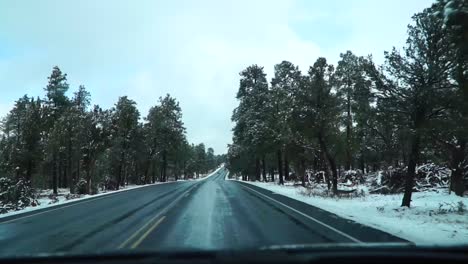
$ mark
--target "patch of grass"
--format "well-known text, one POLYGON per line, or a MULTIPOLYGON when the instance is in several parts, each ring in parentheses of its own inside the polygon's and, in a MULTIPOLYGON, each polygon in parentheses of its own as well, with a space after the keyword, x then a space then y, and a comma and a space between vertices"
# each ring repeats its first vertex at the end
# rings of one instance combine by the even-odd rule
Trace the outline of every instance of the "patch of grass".
POLYGON ((304 188, 299 191, 299 194, 309 197, 320 197, 327 198, 344 199, 348 199, 361 198, 366 196, 366 192, 362 189, 358 189, 350 191, 338 191, 338 194, 334 194, 332 191, 325 188, 320 188, 320 186, 312 186, 310 187, 304 188))
POLYGON ((439 206, 437 210, 431 210, 429 211, 429 215, 441 215, 455 213, 460 214, 462 215, 466 213, 467 209, 466 205, 461 201, 460 201, 456 203, 449 203, 447 202, 439 203, 439 206))

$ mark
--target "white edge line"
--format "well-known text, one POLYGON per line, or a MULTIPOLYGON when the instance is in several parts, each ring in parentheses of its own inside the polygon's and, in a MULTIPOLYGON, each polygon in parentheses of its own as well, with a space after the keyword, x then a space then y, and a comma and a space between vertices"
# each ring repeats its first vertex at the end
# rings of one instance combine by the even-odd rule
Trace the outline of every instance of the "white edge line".
POLYGON ((333 231, 357 243, 365 243, 341 231, 314 218, 295 209, 289 206, 270 197, 242 184, 241 185, 241 186, 250 190, 281 205, 301 215, 333 231))

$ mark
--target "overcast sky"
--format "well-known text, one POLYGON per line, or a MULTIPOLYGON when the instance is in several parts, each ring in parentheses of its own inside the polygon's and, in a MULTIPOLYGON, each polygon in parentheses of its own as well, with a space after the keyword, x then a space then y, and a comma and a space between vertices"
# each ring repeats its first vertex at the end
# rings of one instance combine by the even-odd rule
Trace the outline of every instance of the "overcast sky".
POLYGON ((112 106, 120 96, 127 95, 137 102, 142 116, 146 116, 148 109, 157 103, 159 97, 169 93, 178 99, 183 111, 183 120, 187 129, 188 140, 193 143, 203 142, 214 149, 217 154, 226 152, 226 145, 231 142, 231 114, 237 103, 235 96, 239 82, 239 71, 251 64, 263 65, 270 79, 274 64, 286 59, 298 65, 304 72, 320 56, 324 56, 332 63, 336 64, 340 53, 350 50, 359 55, 366 55, 372 53, 377 63, 383 63, 383 52, 395 46, 401 47, 405 40, 406 28, 413 14, 431 5, 431 0, 350 0, 332 1, 232 0, 156 1, 79 0, 73 1, 0 0, 0 116, 4 116, 19 97, 25 94, 32 96, 44 96, 43 88, 54 65, 58 65, 68 76, 71 93, 82 83, 92 93, 92 103, 107 108, 112 106))

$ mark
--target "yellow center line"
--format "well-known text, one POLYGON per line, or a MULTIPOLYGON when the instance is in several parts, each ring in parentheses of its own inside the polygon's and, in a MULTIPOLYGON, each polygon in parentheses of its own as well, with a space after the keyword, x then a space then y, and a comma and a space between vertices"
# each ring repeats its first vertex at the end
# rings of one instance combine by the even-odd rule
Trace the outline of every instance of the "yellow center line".
POLYGON ((147 230, 137 241, 133 243, 131 247, 132 249, 139 245, 147 235, 155 228, 156 228, 165 217, 165 216, 161 217, 161 215, 165 213, 171 208, 180 200, 188 195, 197 185, 198 184, 195 184, 177 198, 170 203, 157 214, 146 223, 121 244, 118 248, 121 249, 125 247, 133 240, 146 228, 158 218, 160 217, 162 218, 147 230))
POLYGON ((119 249, 123 248, 133 239, 143 230, 157 218, 160 216, 158 215, 157 215, 152 218, 145 224, 139 229, 131 236, 126 240, 118 247, 119 249))
POLYGON ((165 216, 163 216, 146 231, 136 242, 132 244, 131 249, 133 249, 137 247, 154 229, 165 219, 165 216))

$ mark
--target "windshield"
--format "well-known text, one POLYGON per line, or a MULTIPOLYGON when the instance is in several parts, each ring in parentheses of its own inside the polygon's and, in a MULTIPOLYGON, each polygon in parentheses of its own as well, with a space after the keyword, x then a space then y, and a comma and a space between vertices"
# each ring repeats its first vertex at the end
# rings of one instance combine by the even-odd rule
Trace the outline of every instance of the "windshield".
POLYGON ((0 1, 0 258, 13 255, 74 254, 90 255, 105 252, 159 252, 256 249, 309 246, 420 245, 468 245, 468 3, 462 0, 375 1, 371 0, 339 1, 250 1, 181 1, 53 1, 0 1))

